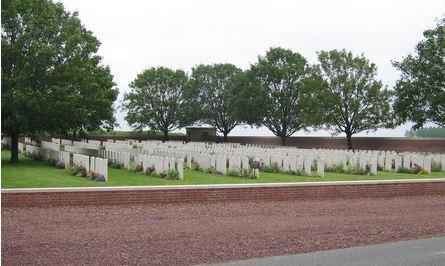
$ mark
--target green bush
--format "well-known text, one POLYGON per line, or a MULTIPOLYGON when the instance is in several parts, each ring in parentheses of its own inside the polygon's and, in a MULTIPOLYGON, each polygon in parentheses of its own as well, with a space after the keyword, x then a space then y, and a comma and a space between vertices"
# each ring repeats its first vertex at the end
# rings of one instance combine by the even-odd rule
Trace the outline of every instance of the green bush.
POLYGON ((256 177, 253 170, 243 170, 239 176, 243 178, 254 179, 256 179, 256 177))
POLYGON ((401 166, 397 171, 399 173, 414 174, 418 174, 423 168, 416 164, 415 164, 410 168, 401 166))
POLYGON ((147 175, 151 175, 155 173, 155 171, 154 167, 147 167, 145 171, 146 176, 147 175))
POLYGON ((370 172, 370 165, 367 165, 365 169, 363 169, 357 164, 348 164, 350 165, 346 165, 342 170, 341 173, 347 174, 362 175, 368 175, 370 172))
POLYGON ((86 170, 83 166, 72 165, 66 169, 67 172, 72 175, 75 176, 85 177, 87 175, 86 170))
POLYGON ((179 179, 179 173, 176 169, 172 169, 168 171, 166 177, 164 178, 171 179, 179 179))
POLYGON ((193 170, 198 171, 202 171, 201 170, 198 164, 194 162, 193 161, 191 165, 192 169, 193 170))
POLYGON ((441 168, 442 166, 440 162, 432 162, 431 167, 431 172, 441 172, 441 168))
POLYGON ((277 163, 274 163, 269 166, 265 165, 264 165, 261 170, 262 171, 270 173, 279 173, 280 171, 278 166, 277 163))
POLYGON ((123 165, 117 162, 114 162, 110 161, 109 160, 108 165, 110 168, 119 169, 123 168, 123 165))
POLYGON ((235 170, 230 170, 228 174, 229 176, 238 177, 239 176, 239 172, 235 170))

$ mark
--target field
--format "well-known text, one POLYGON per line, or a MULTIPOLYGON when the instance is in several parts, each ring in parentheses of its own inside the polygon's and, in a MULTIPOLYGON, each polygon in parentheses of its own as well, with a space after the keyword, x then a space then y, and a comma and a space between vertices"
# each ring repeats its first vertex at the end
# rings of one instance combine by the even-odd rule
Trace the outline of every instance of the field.
POLYGON ((427 175, 421 175, 381 172, 376 176, 366 176, 331 173, 325 173, 325 177, 306 177, 296 176, 278 173, 269 173, 261 172, 260 179, 249 179, 237 177, 222 176, 185 169, 185 180, 169 180, 145 175, 131 172, 123 169, 117 169, 109 168, 108 178, 108 182, 95 182, 85 178, 72 176, 63 170, 46 164, 47 163, 34 161, 20 154, 20 163, 16 165, 11 165, 8 161, 11 153, 7 150, 2 150, 1 155, 2 160, 1 179, 2 188, 38 188, 61 187, 84 187, 107 186, 136 186, 159 185, 182 185, 205 184, 228 184, 253 183, 304 182, 335 181, 364 180, 410 179, 423 178, 436 178, 440 177, 445 178, 445 172, 437 172, 427 175))

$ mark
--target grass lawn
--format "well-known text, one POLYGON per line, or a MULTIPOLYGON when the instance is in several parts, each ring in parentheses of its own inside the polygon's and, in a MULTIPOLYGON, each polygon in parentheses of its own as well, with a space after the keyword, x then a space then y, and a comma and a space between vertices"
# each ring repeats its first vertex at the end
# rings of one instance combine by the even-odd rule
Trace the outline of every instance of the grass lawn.
POLYGON ((440 177, 445 178, 445 172, 437 172, 427 175, 419 175, 381 172, 376 176, 368 176, 352 175, 332 173, 325 173, 325 178, 315 177, 304 177, 273 173, 267 173, 261 172, 258 180, 235 177, 214 175, 190 170, 185 170, 185 177, 183 181, 175 180, 167 180, 140 174, 132 173, 126 170, 109 168, 109 173, 108 182, 95 182, 86 178, 71 176, 62 169, 59 169, 41 162, 34 161, 20 154, 20 163, 15 165, 9 164, 10 151, 6 150, 1 150, 1 184, 2 188, 37 188, 60 187, 82 187, 105 186, 132 186, 155 185, 208 184, 226 184, 249 183, 263 183, 321 181, 372 180, 397 179, 432 178, 440 177))

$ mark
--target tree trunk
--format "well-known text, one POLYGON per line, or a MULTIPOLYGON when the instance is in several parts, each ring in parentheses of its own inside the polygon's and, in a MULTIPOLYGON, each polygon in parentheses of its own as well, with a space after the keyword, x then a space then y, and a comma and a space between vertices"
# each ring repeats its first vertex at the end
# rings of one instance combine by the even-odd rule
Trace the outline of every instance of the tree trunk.
POLYGON ((286 146, 286 136, 280 136, 281 140, 281 144, 282 146, 286 146))
POLYGON ((18 146, 19 134, 17 133, 12 133, 11 136, 11 154, 10 163, 18 163, 18 146))
POLYGON ((228 138, 228 134, 225 130, 223 133, 223 141, 226 142, 227 142, 228 138))
POLYGON ((164 130, 163 133, 164 134, 163 138, 163 142, 169 141, 168 140, 168 130, 164 130))
POLYGON ((350 150, 354 151, 352 143, 352 134, 350 132, 346 132, 347 140, 347 144, 348 150, 350 150))

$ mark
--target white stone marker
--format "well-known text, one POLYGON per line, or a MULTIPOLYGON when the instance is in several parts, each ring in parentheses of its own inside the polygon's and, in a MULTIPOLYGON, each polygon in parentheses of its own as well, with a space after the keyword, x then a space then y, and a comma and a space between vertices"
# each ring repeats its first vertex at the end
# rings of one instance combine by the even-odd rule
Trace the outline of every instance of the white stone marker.
POLYGON ((312 158, 306 157, 304 159, 304 171, 306 176, 311 176, 312 174, 311 170, 312 158))
POLYGON ((385 170, 390 171, 392 170, 392 156, 388 154, 387 154, 385 158, 385 170))
POLYGON ((319 158, 318 160, 317 158, 317 176, 322 177, 324 177, 324 172, 325 164, 323 160, 324 159, 319 158))
POLYGON ((424 161, 423 168, 427 171, 429 172, 427 173, 431 173, 431 156, 426 156, 424 157, 424 161))
POLYGON ((226 175, 227 173, 227 169, 226 164, 227 160, 225 156, 217 156, 216 159, 216 171, 223 175, 226 175))
POLYGON ((395 166, 394 168, 395 172, 398 172, 401 166, 401 156, 397 155, 394 158, 395 166))
POLYGON ((370 174, 373 175, 377 175, 377 158, 371 158, 370 161, 370 174))
POLYGON ((184 180, 184 161, 183 159, 179 159, 177 162, 177 169, 179 174, 178 176, 180 180, 184 180))
POLYGON ((242 169, 243 173, 247 173, 247 175, 250 171, 249 157, 248 159, 248 157, 242 157, 242 169))

